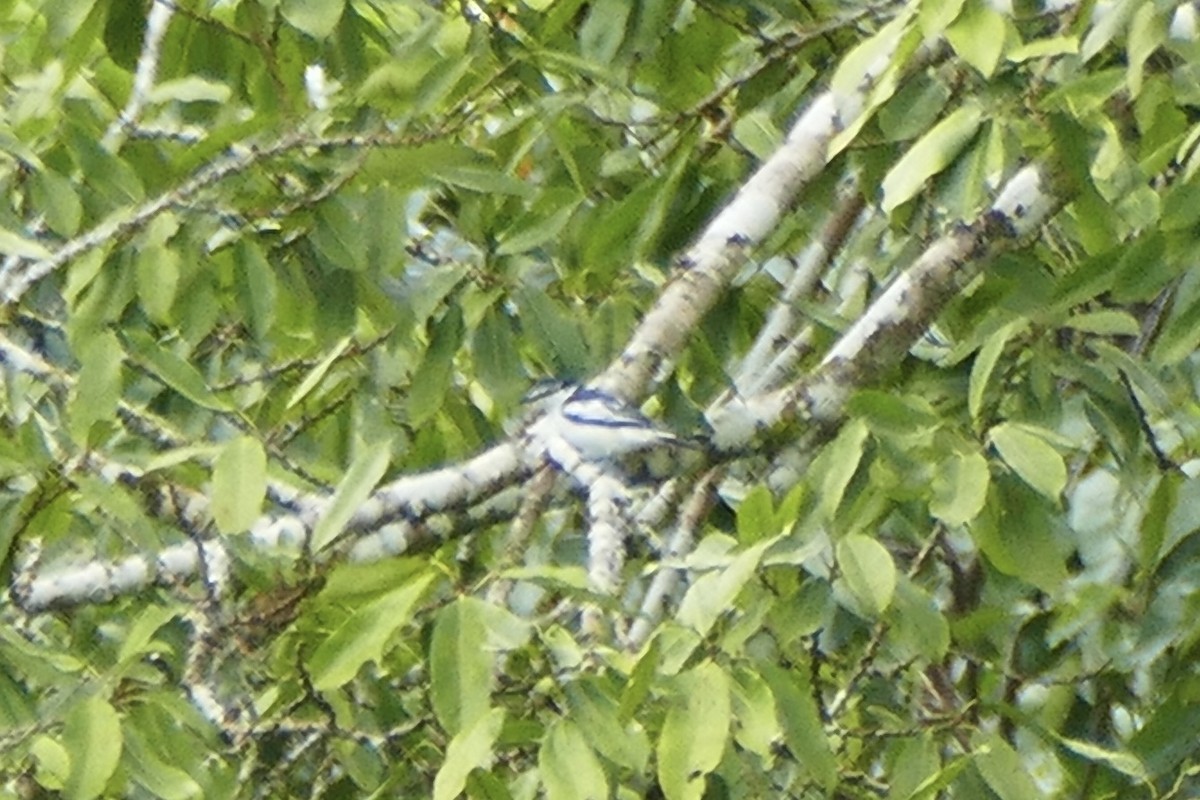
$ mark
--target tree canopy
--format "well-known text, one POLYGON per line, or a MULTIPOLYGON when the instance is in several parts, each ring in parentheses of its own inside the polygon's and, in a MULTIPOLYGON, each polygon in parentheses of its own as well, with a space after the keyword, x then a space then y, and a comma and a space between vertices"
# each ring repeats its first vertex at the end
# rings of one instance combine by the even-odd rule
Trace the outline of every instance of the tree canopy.
POLYGON ((0 8, 4 85, 0 137, 0 550, 9 584, 0 629, 0 775, 5 796, 577 798, 1186 798, 1200 791, 1197 594, 1200 583, 1200 374, 1200 46, 1192 1, 537 0, 492 3, 401 0, 14 0, 0 8), (671 442, 618 458, 592 455, 569 435, 577 385, 604 409, 671 442), (547 377, 568 388, 526 394, 547 377))

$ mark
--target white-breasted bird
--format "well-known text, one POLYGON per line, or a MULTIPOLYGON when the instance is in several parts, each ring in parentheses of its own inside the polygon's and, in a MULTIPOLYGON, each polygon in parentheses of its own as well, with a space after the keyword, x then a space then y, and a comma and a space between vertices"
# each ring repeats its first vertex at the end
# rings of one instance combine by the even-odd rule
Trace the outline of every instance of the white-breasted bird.
POLYGON ((527 405, 541 415, 530 432, 541 438, 558 437, 575 449, 586 461, 614 460, 628 454, 664 445, 694 447, 694 444, 658 427, 636 408, 600 390, 563 381, 546 381, 538 383, 526 396, 527 405))

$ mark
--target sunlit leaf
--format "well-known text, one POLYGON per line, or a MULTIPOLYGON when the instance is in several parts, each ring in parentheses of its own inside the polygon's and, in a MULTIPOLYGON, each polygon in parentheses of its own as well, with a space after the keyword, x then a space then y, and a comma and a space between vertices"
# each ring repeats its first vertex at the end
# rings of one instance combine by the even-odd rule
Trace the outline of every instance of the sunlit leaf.
POLYGON ((659 783, 667 800, 699 800, 705 793, 706 775, 718 766, 727 743, 732 715, 729 678, 723 669, 710 661, 678 676, 678 687, 671 700, 657 747, 659 783))
POLYGON ((881 614, 890 605, 895 590, 897 577, 895 565, 891 555, 883 545, 873 538, 860 534, 850 534, 839 541, 836 548, 838 563, 847 586, 865 612, 875 615, 881 614))
POLYGON ((983 108, 973 103, 968 103, 950 114, 914 144, 886 176, 882 186, 884 194, 882 206, 885 211, 890 211, 915 196, 932 176, 936 175, 949 166, 975 134, 983 118, 983 108))
POLYGON ((1001 423, 990 430, 988 434, 989 439, 1005 462, 1029 485, 1052 500, 1058 499, 1067 482, 1067 471, 1062 457, 1046 440, 1030 427, 1011 423, 1001 423))
POLYGON ((445 758, 433 782, 433 800, 452 800, 460 794, 466 785, 468 775, 476 768, 486 765, 491 760, 493 748, 503 726, 506 714, 504 709, 496 708, 482 715, 471 725, 460 731, 450 742, 446 750, 445 758))
POLYGON ((430 644, 430 691, 434 711, 442 727, 450 733, 457 733, 469 727, 485 715, 490 706, 493 654, 484 645, 486 630, 481 601, 465 596, 445 607, 437 615, 430 644))
POLYGON ((63 734, 63 742, 70 756, 70 771, 64 787, 63 795, 71 800, 86 800, 100 796, 117 767, 122 748, 121 722, 117 712, 108 701, 97 695, 92 695, 73 704, 66 718, 63 734))
POLYGON ((558 719, 547 731, 538 753, 538 768, 548 800, 603 800, 609 796, 608 781, 602 766, 577 725, 565 719, 558 719))
POLYGON ((327 638, 317 648, 308 662, 314 687, 323 691, 335 690, 352 680, 364 664, 372 661, 379 664, 383 659, 386 646, 397 630, 409 622, 415 605, 419 602, 434 579, 434 575, 425 574, 419 576, 358 609, 327 638))
POLYGON ((280 10, 287 22, 315 39, 324 38, 332 33, 343 13, 344 0, 282 0, 280 10))
POLYGON ((392 445, 391 441, 380 441, 363 447, 346 472, 312 532, 311 548, 315 551, 321 551, 342 532, 359 507, 375 488, 386 471, 391 459, 392 445))
POLYGON ((211 493, 213 518, 219 530, 226 534, 247 530, 260 515, 266 490, 266 456, 264 448, 257 438, 250 436, 242 436, 227 442, 214 463, 211 493))

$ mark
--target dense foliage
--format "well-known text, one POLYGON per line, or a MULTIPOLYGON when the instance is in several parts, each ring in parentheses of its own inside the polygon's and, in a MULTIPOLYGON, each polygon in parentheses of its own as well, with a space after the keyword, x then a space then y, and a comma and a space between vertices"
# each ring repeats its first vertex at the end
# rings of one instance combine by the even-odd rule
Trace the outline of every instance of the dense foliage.
POLYGON ((17 0, 2 4, 1 249, 0 548, 11 589, 0 613, 0 785, 5 796, 623 797, 1185 798, 1200 792, 1197 590, 1200 585, 1197 372, 1200 329, 1200 49, 1193 3, 759 0, 540 0, 506 3, 375 0, 17 0), (528 460, 487 481, 457 468, 518 430, 529 384, 550 375, 605 384, 672 430, 715 446, 623 465, 634 521, 618 593, 595 582, 597 507, 588 478, 528 460), (683 254, 775 152, 799 199, 779 205, 742 190, 758 232, 719 236, 720 268, 683 254), (782 391, 779 414, 719 436, 722 410, 782 391), (1003 188, 1028 164, 1042 177, 1017 200, 1003 188), (827 102, 833 135, 796 120, 827 102), (845 394, 822 406, 811 398, 826 378, 845 394), (770 386, 766 382, 762 353, 787 356, 770 386), (1029 198, 1045 213, 1023 229, 1029 198), (402 479, 446 466, 423 484, 402 479))

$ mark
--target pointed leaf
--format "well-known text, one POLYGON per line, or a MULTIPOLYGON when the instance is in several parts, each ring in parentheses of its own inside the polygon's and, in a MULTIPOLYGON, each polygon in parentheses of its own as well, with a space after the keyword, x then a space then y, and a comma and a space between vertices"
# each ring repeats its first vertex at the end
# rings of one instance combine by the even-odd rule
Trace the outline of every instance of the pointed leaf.
POLYGON ((107 330, 81 341, 79 356, 81 367, 69 408, 70 432, 76 441, 85 443, 89 429, 94 423, 114 419, 121 393, 121 370, 124 353, 115 335, 107 330))
POLYGON ((547 731, 539 751, 538 764, 540 775, 548 800, 607 800, 609 793, 607 777, 599 760, 588 744, 577 725, 567 719, 559 719, 547 731))
POLYGON ((1006 35, 1004 18, 991 5, 983 0, 969 0, 959 17, 946 31, 946 38, 960 57, 986 77, 991 77, 1002 53, 1006 35))
POLYGON ((345 337, 337 343, 321 361, 311 368, 299 385, 294 389, 287 403, 286 408, 291 409, 305 398, 322 380, 330 368, 344 353, 349 347, 352 341, 352 337, 345 337))
POLYGON ((463 314, 459 306, 452 306, 432 327, 430 343, 413 377, 408 400, 409 424, 419 427, 429 420, 442 408, 445 395, 452 381, 454 360, 461 343, 464 332, 463 314))
POLYGON ((492 760, 492 750, 505 721, 505 710, 497 708, 481 716, 470 726, 459 732, 451 741, 446 751, 445 759, 434 780, 433 800, 454 800, 465 788, 468 776, 474 769, 485 766, 492 760))
POLYGON ((882 207, 885 212, 889 212, 913 197, 926 185, 927 181, 950 165, 975 134, 983 118, 983 109, 977 104, 968 102, 941 121, 912 146, 885 177, 882 186, 884 194, 882 207))
POLYGON ((387 470, 391 458, 392 444, 389 439, 369 446, 364 446, 341 481, 332 499, 313 530, 311 546, 314 552, 319 552, 332 542, 341 533, 356 511, 370 495, 387 470))
POLYGON ((807 665, 798 665, 795 669, 786 670, 772 662, 759 662, 756 666, 759 673, 768 684, 775 698, 777 714, 783 728, 784 740, 798 762, 827 792, 832 790, 838 779, 838 765, 814 700, 807 665))
POLYGON ((163 347, 147 334, 133 331, 125 331, 124 336, 127 348, 145 368, 173 390, 200 406, 217 411, 230 411, 228 404, 215 395, 209 388, 204 378, 197 368, 174 352, 163 347))
POLYGON ((1037 786, 1033 782, 1018 753, 1001 737, 993 734, 987 738, 986 744, 976 745, 975 764, 990 788, 1003 800, 1024 800, 1041 796, 1037 786))
POLYGON ((339 688, 354 678, 362 666, 369 661, 380 662, 384 655, 386 645, 396 631, 410 621, 414 607, 421 599, 436 576, 425 574, 417 577, 398 588, 357 609, 337 630, 318 646, 308 663, 315 689, 329 691, 339 688))
POLYGON ((777 541, 778 537, 762 541, 738 555, 727 567, 706 573, 693 583, 681 603, 676 616, 677 621, 694 629, 702 636, 707 635, 719 617, 735 608, 734 602, 747 582, 755 573, 766 549, 777 541))
POLYGON ((1052 500, 1057 500, 1065 487, 1067 479, 1066 467, 1062 457, 1043 437, 1031 432, 1030 427, 1009 423, 1003 423, 992 428, 987 435, 1003 460, 1030 486, 1052 500))
POLYGON ((635 773, 641 773, 645 768, 650 756, 650 742, 642 725, 636 720, 622 718, 620 706, 615 698, 607 693, 603 684, 597 680, 585 678, 568 684, 564 689, 571 719, 577 723, 591 747, 608 760, 621 767, 635 773))
POLYGON ((827 447, 820 457, 823 468, 820 491, 821 497, 820 509, 826 518, 831 518, 840 505, 846 489, 858 468, 863 453, 863 449, 868 433, 868 427, 862 419, 854 419, 843 426, 836 439, 827 447))

